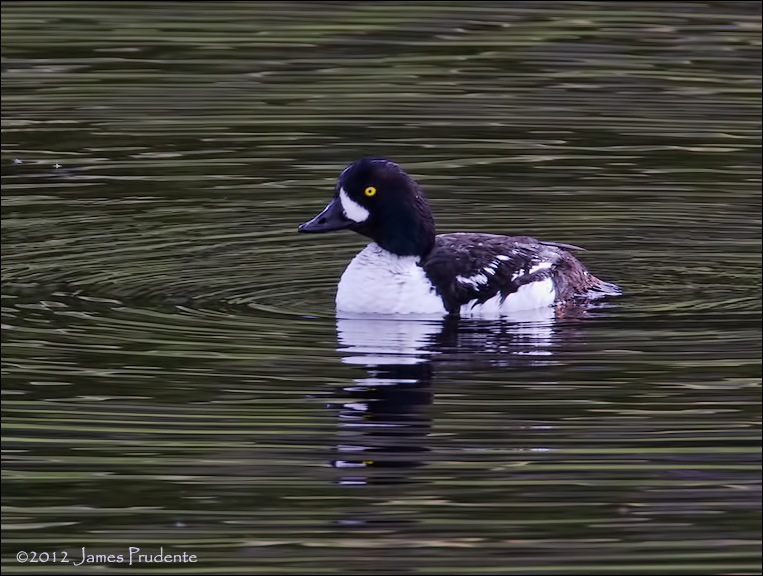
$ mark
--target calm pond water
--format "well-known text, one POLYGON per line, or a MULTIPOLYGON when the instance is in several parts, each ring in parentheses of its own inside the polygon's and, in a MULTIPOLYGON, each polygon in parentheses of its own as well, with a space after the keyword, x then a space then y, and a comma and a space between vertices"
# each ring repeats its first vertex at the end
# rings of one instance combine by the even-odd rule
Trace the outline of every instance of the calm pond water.
POLYGON ((184 573, 383 574, 760 574, 760 389, 761 363, 760 6, 759 2, 384 2, 178 3, 2 2, 3 570, 8 573, 146 570, 184 573), (423 184, 441 231, 519 233, 585 246, 581 258, 593 272, 624 287, 624 297, 561 318, 540 314, 523 322, 419 322, 388 319, 336 320, 332 301, 339 274, 364 241, 349 233, 307 238, 295 229, 325 205, 340 169, 365 154, 395 159, 423 184), (197 563, 127 564, 128 547, 197 556, 197 563), (124 554, 124 562, 81 564, 83 546, 88 554, 124 554))

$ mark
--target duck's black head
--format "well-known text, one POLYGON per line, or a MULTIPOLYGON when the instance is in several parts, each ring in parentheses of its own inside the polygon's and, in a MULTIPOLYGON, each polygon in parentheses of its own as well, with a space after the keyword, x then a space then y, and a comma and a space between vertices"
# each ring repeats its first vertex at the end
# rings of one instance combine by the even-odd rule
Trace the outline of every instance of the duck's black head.
POLYGON ((318 233, 344 229, 351 229, 371 239, 387 251, 403 256, 412 255, 425 256, 434 245, 435 229, 430 208, 418 184, 395 163, 376 158, 364 158, 348 166, 339 176, 332 200, 319 215, 299 227, 299 232, 318 233))

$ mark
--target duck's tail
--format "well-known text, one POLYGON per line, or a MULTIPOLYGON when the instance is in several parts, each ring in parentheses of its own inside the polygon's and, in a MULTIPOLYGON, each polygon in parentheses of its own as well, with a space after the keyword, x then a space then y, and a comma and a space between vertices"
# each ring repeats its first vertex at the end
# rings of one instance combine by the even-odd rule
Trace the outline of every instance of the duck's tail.
POLYGON ((555 283, 557 291, 557 300, 561 301, 582 299, 587 300, 620 295, 622 292, 619 286, 602 280, 590 273, 580 261, 568 252, 562 252, 562 258, 555 270, 555 283))
POLYGON ((616 284, 604 281, 588 273, 587 277, 589 281, 586 291, 581 291, 580 296, 581 296, 587 299, 596 299, 611 296, 618 296, 622 295, 622 289, 616 284))

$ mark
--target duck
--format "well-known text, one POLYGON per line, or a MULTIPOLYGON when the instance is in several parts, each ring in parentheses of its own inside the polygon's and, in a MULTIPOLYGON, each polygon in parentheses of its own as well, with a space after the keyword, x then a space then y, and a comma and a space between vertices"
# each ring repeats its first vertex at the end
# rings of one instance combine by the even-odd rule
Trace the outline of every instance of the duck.
POLYGON ((563 306, 571 302, 618 294, 620 287, 596 278, 569 250, 583 250, 571 244, 543 241, 527 236, 511 236, 474 232, 437 234, 432 212, 420 185, 396 163, 380 158, 369 157, 358 160, 346 167, 339 176, 330 202, 318 215, 298 227, 298 232, 312 234, 350 229, 372 241, 353 258, 342 274, 337 287, 335 302, 337 314, 411 315, 492 318, 509 317, 518 312, 563 306))

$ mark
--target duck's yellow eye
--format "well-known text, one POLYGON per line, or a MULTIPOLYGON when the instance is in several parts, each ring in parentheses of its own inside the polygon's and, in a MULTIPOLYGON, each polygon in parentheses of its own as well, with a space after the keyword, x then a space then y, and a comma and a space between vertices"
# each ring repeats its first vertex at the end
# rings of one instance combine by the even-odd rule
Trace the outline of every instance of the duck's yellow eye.
POLYGON ((367 197, 371 197, 375 195, 377 191, 375 187, 370 186, 366 188, 364 192, 367 197))

